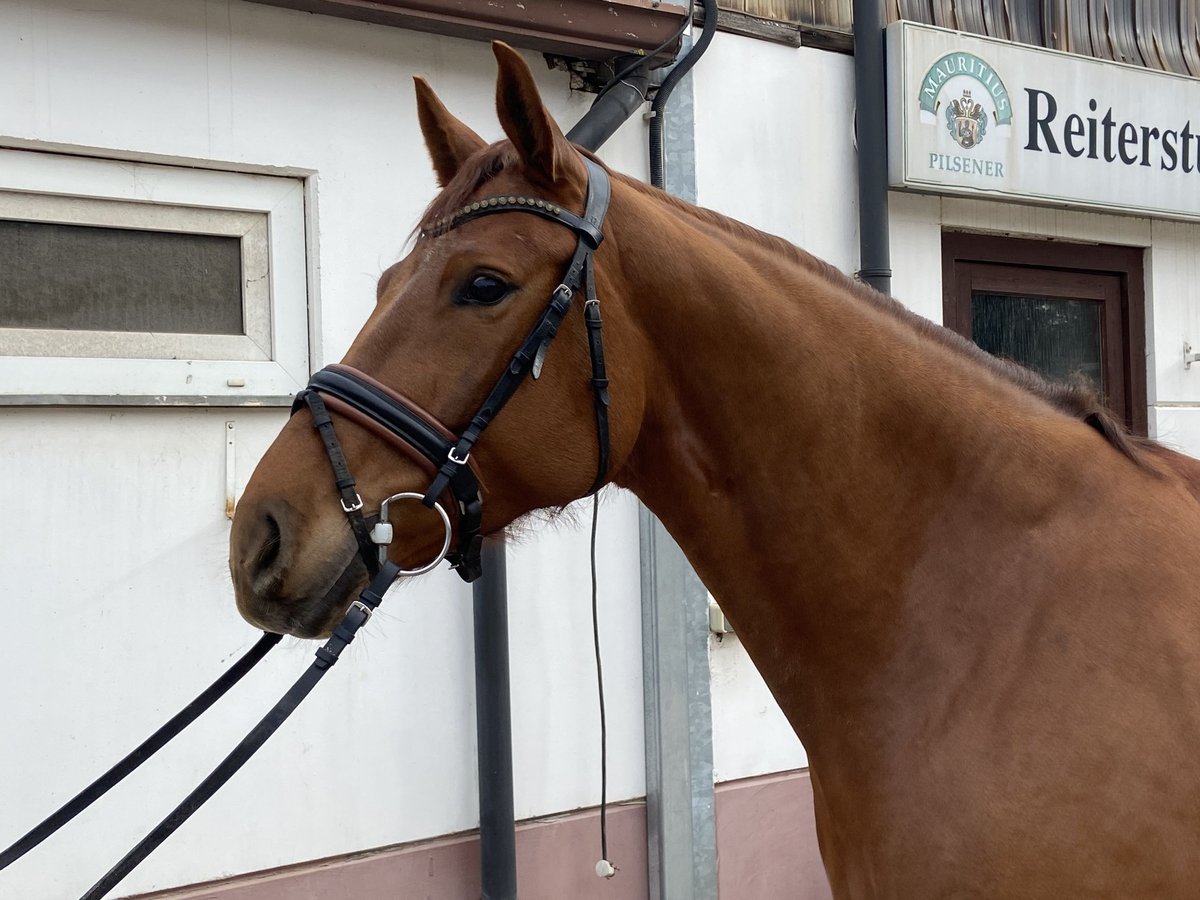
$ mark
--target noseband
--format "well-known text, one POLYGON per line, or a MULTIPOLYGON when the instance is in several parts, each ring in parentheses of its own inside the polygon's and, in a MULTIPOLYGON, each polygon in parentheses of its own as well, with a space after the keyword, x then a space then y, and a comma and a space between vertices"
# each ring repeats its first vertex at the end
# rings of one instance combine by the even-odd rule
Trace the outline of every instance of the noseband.
POLYGON ((537 215, 565 226, 577 234, 577 246, 558 287, 553 291, 534 327, 516 350, 488 396, 462 433, 455 433, 407 398, 346 365, 331 365, 314 374, 305 390, 297 394, 292 413, 307 405, 334 470, 336 484, 365 566, 374 579, 392 536, 386 512, 387 501, 419 496, 422 504, 441 513, 448 535, 441 555, 415 572, 429 570, 445 557, 464 580, 471 583, 482 574, 482 499, 479 479, 471 465, 471 453, 481 434, 515 393, 527 375, 539 379, 547 350, 578 292, 585 292, 584 315, 590 353, 598 445, 598 468, 588 494, 596 492, 606 480, 609 461, 608 386, 602 340, 602 324, 594 280, 593 255, 603 239, 602 226, 611 196, 610 179, 603 167, 581 155, 588 177, 584 214, 579 216, 550 201, 513 195, 494 196, 474 202, 422 228, 420 239, 436 238, 469 221, 491 214, 516 212, 537 215), (329 409, 356 421, 418 456, 437 472, 423 495, 397 494, 384 501, 379 522, 369 522, 333 426, 329 409), (452 527, 438 500, 447 493, 457 514, 458 538, 454 552, 448 552, 452 527))

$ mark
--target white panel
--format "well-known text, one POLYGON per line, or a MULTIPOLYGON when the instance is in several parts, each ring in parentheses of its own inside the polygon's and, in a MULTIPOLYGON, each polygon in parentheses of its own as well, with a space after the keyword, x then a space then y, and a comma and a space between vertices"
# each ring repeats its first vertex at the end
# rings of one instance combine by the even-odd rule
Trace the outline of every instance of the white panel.
POLYGON ((1150 434, 1165 445, 1180 452, 1200 458, 1200 407, 1152 407, 1150 411, 1150 434))
POLYGON ((941 249, 942 230, 940 224, 941 198, 891 191, 889 198, 889 219, 890 253, 893 272, 892 294, 910 309, 938 323, 943 321, 941 249))
POLYGON ((1160 221, 1153 224, 1153 244, 1147 259, 1148 303, 1148 383, 1151 403, 1200 403, 1200 364, 1185 369, 1183 362, 1183 345, 1190 342, 1194 352, 1200 352, 1200 297, 1197 293, 1200 282, 1200 225, 1160 221))
POLYGON ((803 747, 736 635, 709 639, 712 678, 713 752, 714 781, 718 782, 807 766, 807 757, 803 747))
POLYGON ((787 47, 721 32, 696 70, 696 148, 698 204, 709 207, 793 242, 844 271, 852 273, 858 266, 856 174, 851 119, 853 104, 853 59, 845 55, 787 47))
POLYGON ((1043 238, 1123 245, 1148 246, 1151 240, 1151 220, 1100 213, 973 199, 947 197, 942 199, 943 225, 948 229, 987 232, 1023 237, 1043 238))
MULTIPOLYGON (((539 527, 535 535, 520 532, 509 544, 509 594, 512 691, 514 737, 515 803, 518 819, 549 810, 597 805, 600 798, 600 730, 590 602, 589 542, 591 500, 574 503, 555 522, 539 527)), ((602 494, 598 535, 599 622, 607 710, 609 801, 644 796, 640 580, 638 544, 638 506, 632 494, 610 487, 602 494)))

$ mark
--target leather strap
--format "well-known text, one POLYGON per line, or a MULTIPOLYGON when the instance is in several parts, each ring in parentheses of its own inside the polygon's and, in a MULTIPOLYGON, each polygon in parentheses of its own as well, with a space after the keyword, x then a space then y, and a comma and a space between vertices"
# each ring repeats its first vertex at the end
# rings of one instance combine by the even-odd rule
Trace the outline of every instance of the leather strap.
POLYGON ((363 514, 363 501, 356 489, 356 483, 350 472, 335 431, 332 421, 317 391, 310 390, 302 392, 301 396, 311 412, 314 428, 318 431, 335 474, 335 484, 340 494, 342 508, 347 517, 357 544, 360 556, 370 576, 374 577, 380 570, 375 546, 370 536, 370 529, 363 514))
POLYGON ((610 455, 608 410, 610 402, 609 383, 606 370, 602 337, 602 323, 599 301, 595 294, 593 269, 589 259, 585 280, 587 295, 584 311, 592 370, 592 380, 598 444, 597 475, 588 491, 589 495, 596 493, 606 481, 610 455))
POLYGON ((387 561, 352 605, 327 642, 316 651, 316 659, 281 699, 219 765, 163 820, 88 891, 80 900, 101 900, 134 868, 186 821, 236 773, 285 721, 337 660, 378 606, 397 575, 399 567, 387 561))
POLYGON ((137 769, 210 708, 249 672, 282 638, 281 634, 264 633, 254 645, 211 685, 125 757, 26 834, 0 853, 0 871, 19 859, 76 817, 137 769))

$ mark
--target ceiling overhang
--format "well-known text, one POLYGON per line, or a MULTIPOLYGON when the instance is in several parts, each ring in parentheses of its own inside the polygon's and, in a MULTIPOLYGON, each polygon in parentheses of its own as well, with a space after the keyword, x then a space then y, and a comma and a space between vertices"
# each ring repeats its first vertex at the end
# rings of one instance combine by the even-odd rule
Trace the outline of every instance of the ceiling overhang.
MULTIPOLYGON (((587 59, 605 59, 621 55, 642 55, 650 53, 678 32, 688 13, 687 3, 646 0, 251 0, 269 5, 475 40, 500 39, 519 47, 559 56, 587 59)), ((675 56, 677 41, 664 49, 664 62, 675 56)))

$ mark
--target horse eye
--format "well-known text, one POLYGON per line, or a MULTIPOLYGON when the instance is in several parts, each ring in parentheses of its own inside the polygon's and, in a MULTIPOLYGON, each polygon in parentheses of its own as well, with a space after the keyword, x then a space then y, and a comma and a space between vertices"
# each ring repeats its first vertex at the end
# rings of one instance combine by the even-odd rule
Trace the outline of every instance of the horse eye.
POLYGON ((457 302, 487 305, 498 303, 508 295, 511 290, 511 286, 496 276, 485 274, 474 275, 471 280, 460 292, 457 302))

